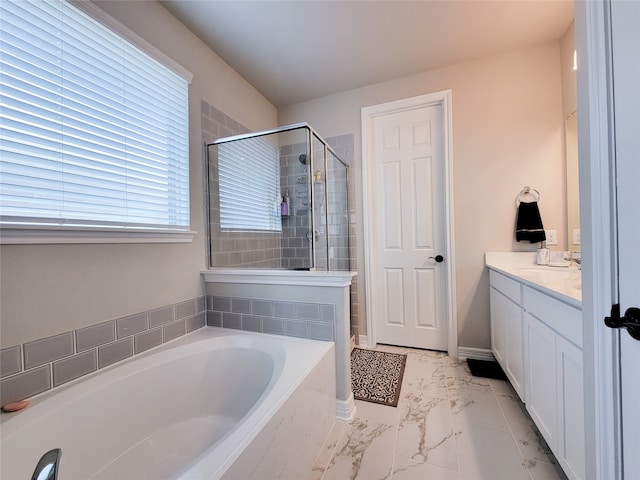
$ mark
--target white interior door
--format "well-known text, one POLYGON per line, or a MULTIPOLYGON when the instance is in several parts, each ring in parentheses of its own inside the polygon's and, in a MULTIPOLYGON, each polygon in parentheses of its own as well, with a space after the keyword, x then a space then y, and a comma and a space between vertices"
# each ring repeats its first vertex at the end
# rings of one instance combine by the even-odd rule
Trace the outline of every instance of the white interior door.
MULTIPOLYGON (((638 50, 640 43, 640 1, 626 2, 611 1, 615 136, 616 175, 617 185, 617 211, 619 296, 620 310, 623 315, 632 307, 640 308, 640 255, 638 251, 640 235, 640 215, 637 210, 640 203, 640 91, 640 57, 638 50)), ((640 341, 634 339, 622 329, 620 333, 621 374, 623 470, 623 479, 640 479, 640 373, 640 341)))
POLYGON ((371 212, 364 212, 371 220, 371 285, 372 304, 376 341, 382 343, 440 350, 447 350, 447 258, 445 232, 445 192, 444 169, 443 106, 439 103, 386 112, 371 117, 369 137, 371 186, 374 190, 371 212), (444 262, 437 262, 435 256, 444 256, 444 262))

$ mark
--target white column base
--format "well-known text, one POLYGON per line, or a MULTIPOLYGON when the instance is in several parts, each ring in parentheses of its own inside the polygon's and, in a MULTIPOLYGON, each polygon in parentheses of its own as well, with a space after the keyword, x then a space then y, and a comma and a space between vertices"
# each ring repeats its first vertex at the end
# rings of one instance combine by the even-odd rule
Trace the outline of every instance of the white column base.
POLYGON ((342 400, 336 399, 336 417, 338 421, 349 422, 353 420, 355 416, 356 410, 354 397, 352 392, 350 396, 347 400, 342 400))

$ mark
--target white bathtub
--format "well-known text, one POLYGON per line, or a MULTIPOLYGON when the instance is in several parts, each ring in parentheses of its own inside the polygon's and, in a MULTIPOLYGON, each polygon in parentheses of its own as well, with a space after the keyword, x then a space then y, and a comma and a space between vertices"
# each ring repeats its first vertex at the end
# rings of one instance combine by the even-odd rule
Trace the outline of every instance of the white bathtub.
POLYGON ((63 449, 58 480, 93 479, 250 479, 298 479, 307 477, 335 418, 335 364, 333 344, 303 339, 205 328, 173 342, 33 399, 30 407, 20 412, 2 415, 0 478, 14 480, 30 478, 41 455, 53 448, 63 449))

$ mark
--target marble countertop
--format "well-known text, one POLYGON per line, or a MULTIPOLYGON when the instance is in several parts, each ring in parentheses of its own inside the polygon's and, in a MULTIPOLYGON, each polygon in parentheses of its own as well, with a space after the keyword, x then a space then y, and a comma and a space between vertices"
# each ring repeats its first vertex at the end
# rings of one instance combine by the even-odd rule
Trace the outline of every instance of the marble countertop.
POLYGON ((535 263, 536 252, 485 252, 485 263, 488 268, 504 274, 575 307, 581 308, 582 299, 581 284, 581 271, 574 266, 564 267, 554 267, 539 265, 535 263))

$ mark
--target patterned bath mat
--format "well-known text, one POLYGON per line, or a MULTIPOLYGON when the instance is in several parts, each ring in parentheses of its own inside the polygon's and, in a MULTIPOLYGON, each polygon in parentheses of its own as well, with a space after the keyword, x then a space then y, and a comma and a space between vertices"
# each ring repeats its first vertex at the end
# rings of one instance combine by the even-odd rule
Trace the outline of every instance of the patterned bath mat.
POLYGON ((401 385, 406 362, 407 355, 354 348, 351 353, 351 367, 352 387, 355 399, 396 407, 398 403, 401 385))

